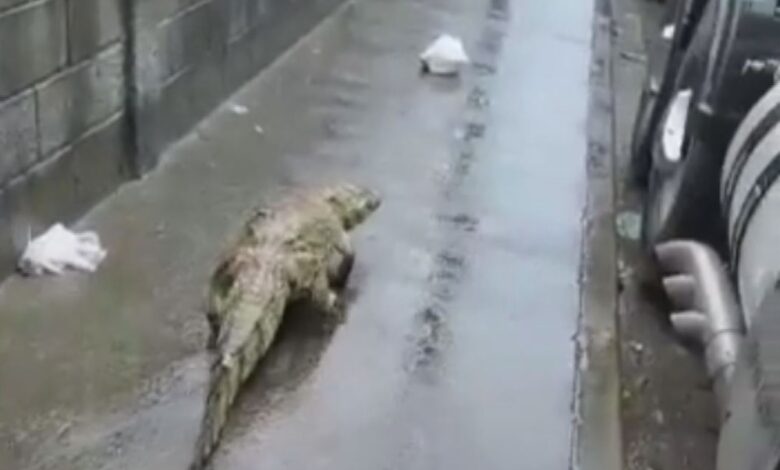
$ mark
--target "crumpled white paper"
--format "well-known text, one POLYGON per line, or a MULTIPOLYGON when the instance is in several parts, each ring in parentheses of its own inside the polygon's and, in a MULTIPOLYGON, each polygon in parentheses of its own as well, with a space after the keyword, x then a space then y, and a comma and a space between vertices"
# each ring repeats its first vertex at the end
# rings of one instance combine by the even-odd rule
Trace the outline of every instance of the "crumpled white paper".
POLYGON ((29 241, 18 263, 19 270, 26 275, 39 276, 46 274, 60 275, 67 269, 71 269, 88 272, 94 272, 107 255, 107 251, 102 247, 98 234, 93 232, 74 233, 58 223, 38 237, 29 241))
POLYGON ((436 39, 420 56, 421 59, 427 72, 438 75, 455 75, 459 73, 461 68, 470 62, 470 60, 465 50, 462 40, 448 34, 443 34, 436 39))

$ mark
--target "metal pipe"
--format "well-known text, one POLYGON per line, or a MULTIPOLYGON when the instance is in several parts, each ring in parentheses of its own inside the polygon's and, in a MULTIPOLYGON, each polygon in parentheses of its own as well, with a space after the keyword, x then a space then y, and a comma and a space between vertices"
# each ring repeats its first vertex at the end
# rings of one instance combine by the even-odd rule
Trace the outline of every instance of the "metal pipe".
POLYGON ((709 321, 706 315, 700 312, 692 311, 673 313, 670 317, 671 324, 676 332, 681 336, 689 340, 698 342, 703 344, 706 340, 709 327, 709 321))
POLYGON ((672 325, 678 334, 700 342, 704 348, 708 372, 713 381, 722 417, 726 415, 729 398, 728 394, 738 353, 745 333, 744 321, 729 280, 718 256, 711 248, 698 242, 677 240, 659 244, 655 250, 660 266, 669 276, 664 279, 664 287, 671 301, 682 312, 671 315, 672 325))
POLYGON ((693 276, 685 274, 679 274, 666 277, 662 281, 666 292, 675 309, 680 310, 684 310, 693 309, 695 305, 696 287, 696 281, 693 276))

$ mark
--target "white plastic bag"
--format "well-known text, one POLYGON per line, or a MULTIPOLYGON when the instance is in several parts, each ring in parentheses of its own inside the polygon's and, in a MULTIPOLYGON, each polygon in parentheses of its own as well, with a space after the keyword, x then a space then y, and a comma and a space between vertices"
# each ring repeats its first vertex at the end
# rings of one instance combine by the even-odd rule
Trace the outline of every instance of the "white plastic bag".
POLYGON ((422 62, 426 71, 432 74, 441 75, 455 75, 459 73, 462 67, 470 62, 470 60, 465 50, 462 40, 447 34, 443 34, 436 39, 420 56, 422 62))
POLYGON ((17 265, 22 273, 32 276, 40 276, 44 274, 61 274, 67 269, 73 269, 88 272, 94 272, 107 255, 106 251, 101 245, 98 235, 94 232, 75 233, 68 230, 63 225, 58 223, 37 238, 29 241, 17 265))

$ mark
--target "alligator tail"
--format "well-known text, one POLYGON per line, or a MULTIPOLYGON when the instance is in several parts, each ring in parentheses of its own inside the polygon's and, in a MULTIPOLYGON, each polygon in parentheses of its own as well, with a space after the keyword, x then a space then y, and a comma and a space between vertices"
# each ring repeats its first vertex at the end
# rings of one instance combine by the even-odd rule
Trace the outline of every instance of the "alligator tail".
POLYGON ((238 361, 227 358, 214 365, 209 391, 206 403, 205 414, 196 446, 195 460, 190 470, 202 470, 208 462, 218 444, 226 424, 229 411, 237 396, 241 385, 243 372, 238 361))

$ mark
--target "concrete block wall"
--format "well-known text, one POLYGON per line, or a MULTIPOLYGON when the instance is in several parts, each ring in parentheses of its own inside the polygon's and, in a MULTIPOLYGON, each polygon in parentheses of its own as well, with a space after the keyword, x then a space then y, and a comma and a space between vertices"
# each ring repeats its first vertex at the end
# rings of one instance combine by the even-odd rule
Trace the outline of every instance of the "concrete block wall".
POLYGON ((134 97, 140 167, 142 171, 154 167, 162 151, 186 132, 211 109, 279 55, 343 0, 136 0, 133 13, 134 85, 134 97))
POLYGON ((152 170, 167 147, 185 134, 224 99, 295 42, 343 0, 0 0, 0 277, 10 271, 29 234, 35 235, 54 221, 71 222, 129 178, 152 170))
POLYGON ((119 17, 121 0, 0 0, 0 275, 11 269, 28 236, 36 234, 54 221, 70 222, 128 178, 131 159, 130 146, 132 139, 128 133, 125 92, 125 37, 119 17))

